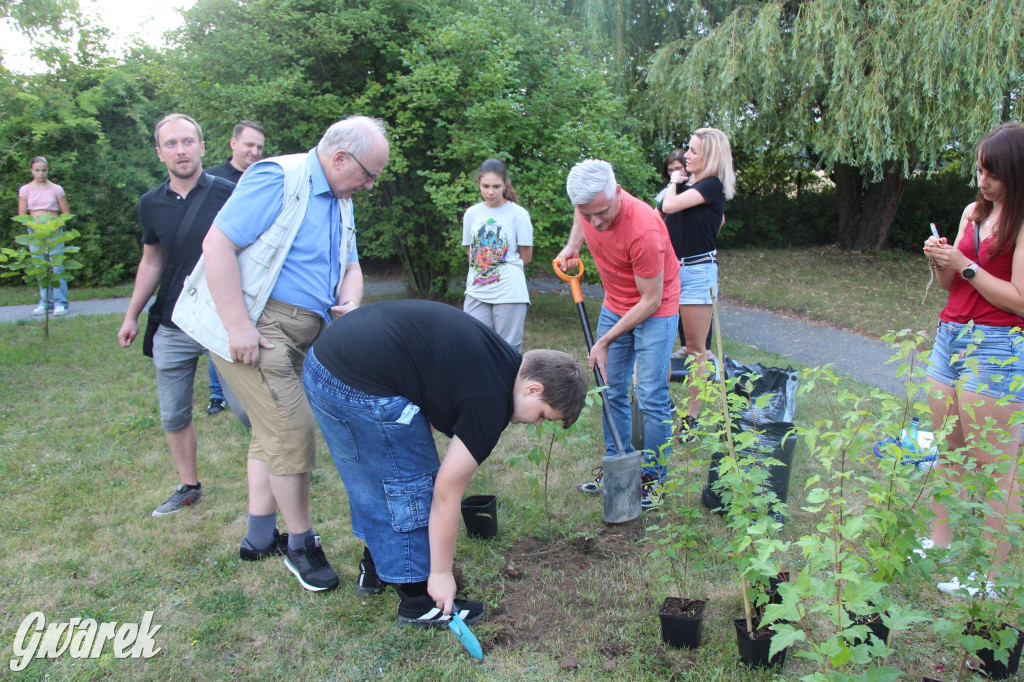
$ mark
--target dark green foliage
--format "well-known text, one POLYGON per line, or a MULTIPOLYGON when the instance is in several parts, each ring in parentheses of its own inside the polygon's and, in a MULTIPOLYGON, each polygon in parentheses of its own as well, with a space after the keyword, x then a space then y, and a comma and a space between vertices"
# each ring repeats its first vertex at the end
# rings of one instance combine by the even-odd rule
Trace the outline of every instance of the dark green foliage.
POLYGON ((83 285, 112 285, 131 278, 140 254, 138 223, 136 213, 138 196, 162 180, 150 131, 164 111, 155 88, 142 70, 131 65, 90 67, 70 63, 53 73, 23 78, 10 74, 0 74, 0 241, 9 245, 21 228, 8 219, 17 214, 18 188, 31 180, 29 160, 36 155, 48 158, 51 180, 64 187, 80 238, 75 243, 81 250, 77 256, 83 266, 75 281, 83 285))
POLYGON ((313 147, 327 126, 345 115, 360 113, 385 118, 392 136, 391 160, 371 195, 356 195, 360 253, 365 257, 400 259, 413 290, 420 295, 441 296, 451 278, 463 276, 465 256, 460 240, 463 210, 480 199, 472 178, 480 162, 491 155, 505 160, 524 207, 531 213, 535 229, 535 262, 551 259, 563 244, 571 224, 571 207, 564 193, 564 178, 571 165, 592 155, 615 163, 623 187, 646 187, 655 170, 645 161, 638 143, 625 133, 633 124, 622 101, 613 95, 604 72, 588 61, 573 42, 564 18, 541 3, 534 7, 497 2, 409 2, 405 0, 242 2, 202 0, 189 12, 176 69, 203 75, 198 80, 182 81, 175 95, 210 130, 226 131, 242 116, 258 120, 266 127, 269 153, 295 152, 313 147))

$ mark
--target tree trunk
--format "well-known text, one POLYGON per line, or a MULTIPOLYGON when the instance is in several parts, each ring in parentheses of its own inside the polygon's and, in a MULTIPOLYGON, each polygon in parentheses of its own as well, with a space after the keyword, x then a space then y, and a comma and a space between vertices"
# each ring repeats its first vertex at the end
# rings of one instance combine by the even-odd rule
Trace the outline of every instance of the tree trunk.
POLYGON ((841 249, 865 251, 886 249, 890 230, 906 184, 906 179, 897 169, 895 164, 887 163, 881 181, 865 184, 859 169, 845 164, 837 164, 831 177, 836 186, 839 214, 838 243, 841 249))

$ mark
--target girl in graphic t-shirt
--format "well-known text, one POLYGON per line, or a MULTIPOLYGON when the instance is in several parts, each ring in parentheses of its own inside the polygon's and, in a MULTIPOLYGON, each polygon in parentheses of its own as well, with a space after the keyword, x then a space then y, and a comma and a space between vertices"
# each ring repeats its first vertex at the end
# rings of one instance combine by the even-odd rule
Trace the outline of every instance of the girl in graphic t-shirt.
POLYGON ((464 215, 462 243, 466 248, 469 263, 464 310, 496 332, 517 350, 521 351, 523 331, 529 300, 524 268, 532 259, 533 229, 528 212, 517 204, 517 196, 508 177, 507 167, 499 159, 486 159, 475 175, 483 201, 469 208, 464 215))
MULTIPOLYGON (((1001 492, 988 500, 992 512, 986 514, 985 525, 995 529, 1022 509, 1015 463, 1019 456, 1020 426, 1013 420, 1024 405, 1024 389, 1019 385, 1024 372, 1024 180, 1024 125, 1006 122, 988 134, 979 145, 976 163, 978 197, 964 209, 953 245, 944 238, 929 237, 923 248, 943 288, 949 291, 948 303, 941 313, 928 368, 929 405, 936 430, 948 417, 957 421, 947 439, 949 450, 971 447, 962 463, 951 459, 940 464, 939 474, 957 481, 968 470, 985 471, 988 466, 1001 492), (992 421, 995 431, 982 435, 976 425, 992 421), (988 447, 972 445, 984 437, 988 447)), ((939 591, 971 595, 984 588, 990 598, 1002 593, 995 576, 1012 548, 1003 540, 997 546, 990 574, 954 575, 949 582, 938 583, 939 591)), ((924 555, 930 550, 948 547, 957 528, 950 526, 950 512, 936 499, 931 538, 924 538, 915 554, 924 555)))
MULTIPOLYGON (((48 163, 44 157, 38 156, 31 160, 32 181, 22 186, 19 191, 18 215, 27 215, 47 220, 60 214, 69 214, 69 206, 63 189, 58 185, 48 180, 48 163)), ((49 306, 55 316, 66 315, 68 305, 66 280, 61 279, 58 290, 40 288, 40 302, 32 315, 45 315, 49 306)), ((63 250, 59 247, 57 253, 63 250)), ((63 269, 57 269, 58 274, 63 269)))
MULTIPOLYGON (((717 254, 717 234, 724 220, 725 201, 735 196, 735 178, 729 140, 722 131, 714 128, 701 128, 694 132, 684 157, 685 170, 674 170, 659 208, 665 216, 666 225, 677 256, 680 260, 680 274, 681 288, 679 304, 680 321, 685 333, 685 348, 696 364, 708 361, 707 337, 711 327, 713 296, 717 295, 718 277, 717 254)), ((684 431, 693 430, 699 406, 696 386, 692 384, 687 414, 684 418, 684 431)))

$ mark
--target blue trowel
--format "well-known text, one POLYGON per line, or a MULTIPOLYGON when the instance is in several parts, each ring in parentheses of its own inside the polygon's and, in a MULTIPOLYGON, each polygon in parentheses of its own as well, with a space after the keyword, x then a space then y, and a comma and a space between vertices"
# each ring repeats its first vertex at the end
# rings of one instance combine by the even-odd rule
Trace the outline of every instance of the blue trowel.
POLYGON ((483 653, 480 643, 465 623, 460 617, 457 612, 453 610, 449 621, 448 626, 471 656, 480 661, 483 661, 483 653))

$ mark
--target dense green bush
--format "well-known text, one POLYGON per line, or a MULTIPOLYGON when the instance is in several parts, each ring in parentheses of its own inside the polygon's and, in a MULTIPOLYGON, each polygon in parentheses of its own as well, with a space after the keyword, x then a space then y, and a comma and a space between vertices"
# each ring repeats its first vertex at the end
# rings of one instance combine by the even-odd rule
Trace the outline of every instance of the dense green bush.
POLYGON ((150 132, 154 123, 163 115, 166 106, 144 73, 130 64, 115 66, 90 67, 73 64, 63 65, 57 72, 24 78, 4 72, 0 79, 0 239, 7 246, 24 229, 9 218, 17 214, 18 188, 31 180, 30 159, 36 155, 48 158, 51 180, 64 187, 74 219, 69 226, 80 232, 78 258, 83 265, 76 278, 76 285, 113 285, 132 278, 141 252, 139 244, 140 231, 136 213, 138 196, 163 179, 150 132))

